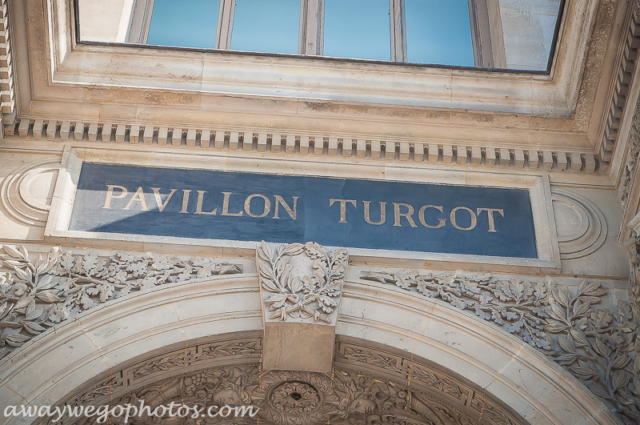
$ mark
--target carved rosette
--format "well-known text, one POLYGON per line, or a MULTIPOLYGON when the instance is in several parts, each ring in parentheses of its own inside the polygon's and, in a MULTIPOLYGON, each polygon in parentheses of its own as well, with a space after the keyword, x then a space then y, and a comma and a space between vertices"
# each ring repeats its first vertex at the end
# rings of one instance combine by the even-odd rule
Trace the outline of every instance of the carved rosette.
POLYGON ((329 375, 319 373, 292 371, 272 371, 262 376, 261 383, 261 390, 257 391, 253 400, 261 409, 260 417, 274 424, 293 425, 312 425, 326 422, 329 417, 337 411, 336 407, 339 403, 339 398, 332 392, 332 381, 329 375))
POLYGON ((21 346, 35 336, 83 311, 89 310, 98 305, 125 296, 131 292, 143 291, 162 285, 178 282, 194 281, 217 275, 242 273, 242 266, 237 264, 219 263, 212 259, 197 257, 184 258, 152 254, 136 254, 120 252, 108 257, 91 253, 83 254, 63 253, 60 248, 53 248, 47 256, 38 255, 37 260, 31 257, 24 246, 0 246, 0 359, 14 349, 21 346))
POLYGON ((640 348, 639 327, 630 304, 619 300, 615 308, 599 307, 608 292, 598 282, 583 281, 576 289, 558 287, 554 280, 531 282, 515 278, 504 280, 493 277, 489 274, 469 275, 459 272, 452 274, 419 274, 414 271, 400 271, 395 273, 364 271, 360 278, 394 286, 446 302, 496 325, 541 351, 563 367, 586 386, 618 414, 623 423, 630 425, 640 423, 640 348))
POLYGON ((303 382, 285 382, 274 389, 271 395, 270 400, 271 405, 277 410, 281 411, 301 414, 315 410, 320 401, 320 396, 315 388, 310 385, 303 382))

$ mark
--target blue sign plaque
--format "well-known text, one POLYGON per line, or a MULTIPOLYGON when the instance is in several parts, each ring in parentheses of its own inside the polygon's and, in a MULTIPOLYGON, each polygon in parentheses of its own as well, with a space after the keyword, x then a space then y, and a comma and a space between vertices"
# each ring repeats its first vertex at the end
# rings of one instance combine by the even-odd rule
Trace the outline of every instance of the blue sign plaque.
POLYGON ((80 174, 70 230, 207 239, 220 239, 246 241, 291 242, 313 241, 324 245, 376 249, 494 256, 518 258, 537 258, 535 232, 529 190, 515 189, 327 178, 135 167, 85 163, 80 174))

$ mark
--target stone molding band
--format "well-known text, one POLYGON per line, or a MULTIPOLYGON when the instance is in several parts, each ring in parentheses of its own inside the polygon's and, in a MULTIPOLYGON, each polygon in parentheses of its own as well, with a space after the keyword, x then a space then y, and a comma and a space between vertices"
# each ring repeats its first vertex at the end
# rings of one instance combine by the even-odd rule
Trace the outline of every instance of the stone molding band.
POLYGON ((420 163, 539 170, 557 172, 606 173, 599 155, 587 152, 566 152, 551 150, 501 148, 457 145, 428 142, 390 141, 318 135, 306 135, 302 133, 265 132, 242 129, 234 130, 216 130, 196 128, 170 127, 136 124, 92 123, 22 118, 13 125, 5 127, 5 135, 29 139, 43 139, 59 141, 87 142, 208 149, 231 151, 264 152, 382 160, 409 161, 420 163))

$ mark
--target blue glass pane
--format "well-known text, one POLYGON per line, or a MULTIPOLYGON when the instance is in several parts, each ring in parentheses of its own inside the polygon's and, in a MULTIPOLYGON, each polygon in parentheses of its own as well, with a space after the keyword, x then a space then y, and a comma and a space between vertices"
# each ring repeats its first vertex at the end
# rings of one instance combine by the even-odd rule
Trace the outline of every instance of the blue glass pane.
POLYGON ((237 50, 259 52, 297 54, 298 50, 299 24, 300 14, 300 0, 236 0, 231 43, 231 50, 237 50))
POLYGON ((471 31, 468 0, 405 0, 407 46, 408 62, 460 66, 474 66, 474 58, 471 31))
POLYGON ((390 60, 391 43, 389 10, 390 4, 389 0, 325 0, 324 56, 380 60, 390 60))
POLYGON ((147 44, 165 46, 205 48, 214 48, 220 4, 220 0, 183 0, 179 1, 173 0, 155 0, 151 20, 147 44))

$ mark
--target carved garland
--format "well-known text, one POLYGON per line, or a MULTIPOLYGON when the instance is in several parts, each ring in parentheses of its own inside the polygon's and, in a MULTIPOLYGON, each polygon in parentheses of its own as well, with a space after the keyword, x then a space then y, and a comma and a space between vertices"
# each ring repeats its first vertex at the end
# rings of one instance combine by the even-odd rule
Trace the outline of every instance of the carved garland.
POLYGON ((125 296, 130 292, 147 290, 156 286, 177 282, 189 281, 217 275, 242 273, 242 265, 215 262, 209 258, 194 257, 186 259, 152 254, 130 254, 119 252, 109 257, 102 257, 92 253, 77 256, 69 252, 62 253, 60 248, 53 248, 46 258, 39 255, 36 261, 31 261, 27 250, 21 245, 16 248, 0 245, 0 269, 9 270, 0 273, 0 358, 49 328, 99 304, 125 296))
POLYGON ((469 310, 479 317, 493 323, 542 351, 578 379, 596 395, 611 406, 625 424, 640 424, 640 345, 639 330, 630 305, 619 300, 616 311, 594 308, 606 293, 598 282, 583 281, 575 291, 558 287, 554 281, 532 283, 515 277, 510 280, 497 279, 489 274, 468 276, 458 272, 446 276, 420 275, 414 271, 402 271, 394 273, 363 271, 361 278, 395 286, 445 301, 462 310, 469 310))
POLYGON ((287 318, 312 319, 316 322, 332 323, 329 316, 333 313, 338 304, 335 299, 341 296, 348 259, 348 252, 344 249, 328 251, 323 247, 316 243, 278 245, 262 242, 257 251, 257 256, 261 287, 270 294, 265 300, 265 303, 273 313, 271 319, 287 320, 287 318), (312 260, 312 276, 294 277, 291 273, 294 266, 291 262, 291 258, 302 254, 312 260))

